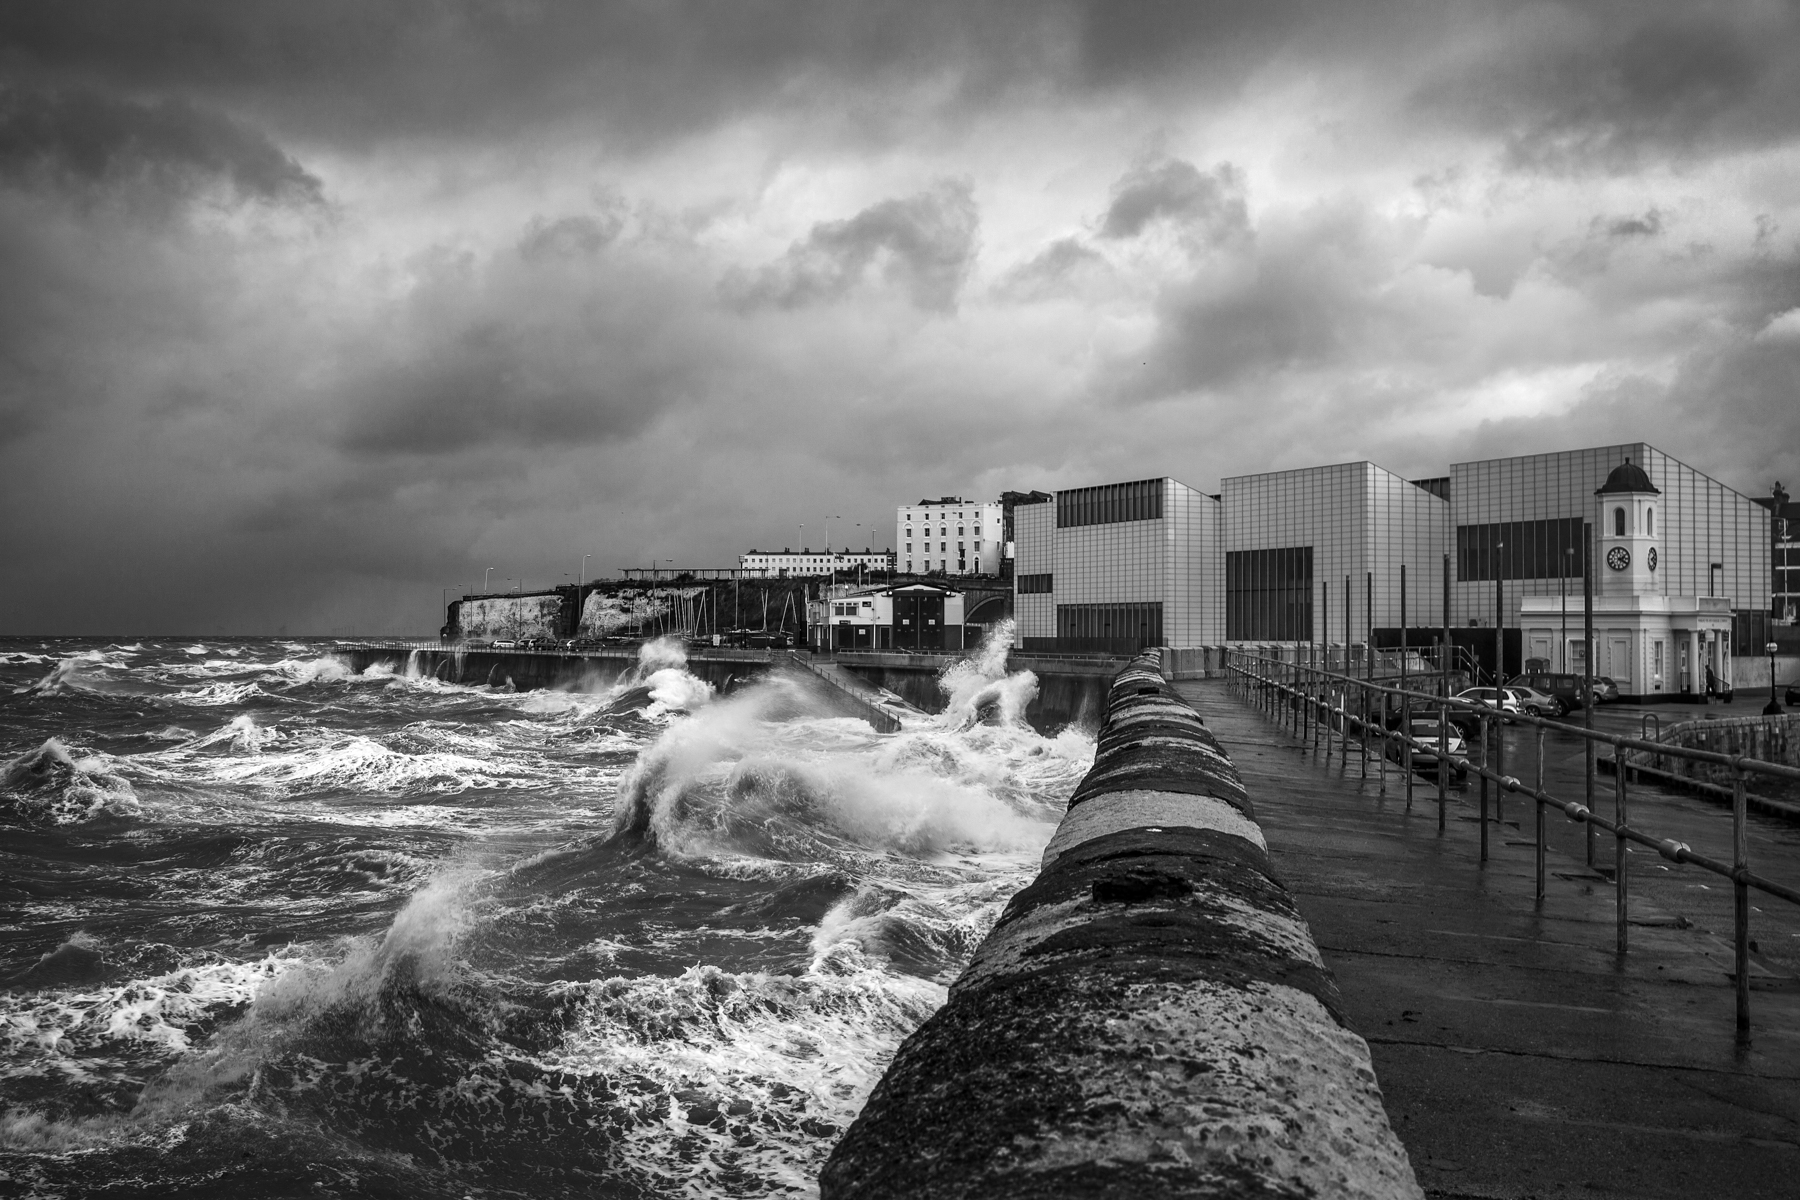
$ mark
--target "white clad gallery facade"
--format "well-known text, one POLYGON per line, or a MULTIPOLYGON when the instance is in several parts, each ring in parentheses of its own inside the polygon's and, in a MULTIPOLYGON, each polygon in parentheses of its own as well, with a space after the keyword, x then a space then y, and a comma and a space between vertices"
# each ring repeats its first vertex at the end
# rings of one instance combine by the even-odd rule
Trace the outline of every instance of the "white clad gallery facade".
POLYGON ((1529 663, 1552 671, 1584 669, 1582 547, 1591 530, 1594 556, 1595 674, 1612 677, 1623 695, 1663 700, 1705 691, 1708 669, 1721 688, 1732 685, 1732 655, 1759 651, 1745 632, 1768 607, 1771 565, 1769 511, 1750 498, 1641 442, 1455 464, 1447 476, 1410 481, 1369 462, 1361 462, 1226 478, 1216 498, 1167 479, 1058 492, 1054 501, 1017 510, 1016 643, 1026 650, 1126 650, 1136 645, 1355 643, 1408 629, 1486 630, 1511 673, 1529 663))

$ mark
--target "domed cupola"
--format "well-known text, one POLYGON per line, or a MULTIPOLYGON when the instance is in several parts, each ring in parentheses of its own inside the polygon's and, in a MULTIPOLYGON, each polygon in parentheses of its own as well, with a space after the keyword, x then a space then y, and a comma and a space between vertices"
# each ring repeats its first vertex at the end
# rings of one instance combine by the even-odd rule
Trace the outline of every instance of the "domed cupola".
POLYGON ((1620 493, 1645 493, 1651 495, 1660 495, 1660 490, 1655 487, 1644 470, 1627 458, 1623 463, 1614 468, 1601 488, 1597 490, 1596 495, 1604 496, 1620 493))
POLYGON ((1660 592, 1657 514, 1659 492, 1643 469, 1628 458, 1612 470, 1601 488, 1597 489, 1598 592, 1609 595, 1652 594, 1660 592))

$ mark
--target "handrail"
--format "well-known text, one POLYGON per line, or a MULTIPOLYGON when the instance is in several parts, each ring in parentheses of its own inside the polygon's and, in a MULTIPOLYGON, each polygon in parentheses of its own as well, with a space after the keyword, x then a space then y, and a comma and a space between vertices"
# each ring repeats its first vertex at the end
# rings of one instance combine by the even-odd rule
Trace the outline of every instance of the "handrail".
MULTIPOLYGON (((1613 834, 1615 841, 1614 880, 1618 953, 1628 953, 1628 841, 1644 845, 1675 864, 1689 864, 1731 880, 1734 888, 1735 980, 1738 1034, 1747 1038, 1749 1026, 1748 979, 1748 891, 1752 888, 1800 905, 1800 889, 1754 873, 1748 866, 1746 775, 1800 780, 1800 768, 1734 755, 1595 730, 1522 712, 1506 713, 1492 705, 1387 685, 1332 671, 1236 652, 1227 652, 1226 676, 1272 714, 1284 701, 1297 736, 1302 720, 1313 726, 1316 746, 1319 725, 1339 728, 1346 757, 1352 721, 1356 723, 1366 759, 1375 699, 1379 698, 1383 792, 1388 746, 1399 741, 1405 759, 1418 747, 1437 754, 1439 831, 1445 831, 1446 771, 1450 763, 1481 779, 1480 863, 1488 859, 1488 784, 1495 786, 1496 820, 1500 797, 1509 791, 1533 800, 1536 816, 1536 900, 1541 905, 1545 897, 1545 807, 1555 807, 1570 819, 1613 834), (1694 851, 1684 842, 1647 833, 1629 823, 1624 750, 1726 766, 1732 773, 1733 862, 1728 863, 1694 851), (1615 758, 1615 815, 1611 820, 1593 811, 1591 793, 1586 803, 1561 799, 1543 788, 1544 734, 1552 730, 1577 735, 1590 744, 1613 746, 1615 758), (1453 708, 1476 717, 1482 760, 1445 753, 1446 736, 1436 744, 1411 737, 1410 721, 1400 733, 1386 727, 1390 698, 1399 698, 1403 715, 1420 700, 1443 721, 1453 708), (1494 725, 1529 725, 1537 730, 1537 780, 1531 786, 1504 771, 1504 740, 1492 737, 1494 725), (1356 688, 1362 715, 1350 712, 1349 689, 1356 688), (1495 765, 1488 765, 1486 748, 1493 738, 1495 765)), ((1411 764, 1406 761, 1409 812, 1413 785, 1411 764)))

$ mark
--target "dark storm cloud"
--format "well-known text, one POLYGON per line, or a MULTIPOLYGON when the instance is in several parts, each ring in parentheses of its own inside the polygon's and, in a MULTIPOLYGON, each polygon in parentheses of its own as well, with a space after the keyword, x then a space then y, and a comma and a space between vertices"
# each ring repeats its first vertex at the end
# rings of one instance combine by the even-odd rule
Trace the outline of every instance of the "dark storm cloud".
POLYGON ((1006 300, 1025 301, 1039 300, 1067 291, 1086 277, 1107 270, 1106 258, 1075 237, 1065 237, 1056 240, 1030 260, 1008 271, 995 285, 995 294, 1006 300))
POLYGON ((596 254, 617 237, 623 226, 623 217, 617 213, 607 213, 597 218, 585 215, 574 215, 547 222, 540 218, 533 221, 519 243, 519 252, 523 258, 533 262, 552 261, 596 254))
POLYGON ((1641 215, 1608 219, 1594 218, 1594 228, 1603 229, 1607 236, 1615 238, 1653 237, 1661 233, 1663 228, 1663 215, 1653 208, 1641 215))
POLYGON ((1112 202, 1102 222, 1100 236, 1113 239, 1137 237, 1152 220, 1165 219, 1192 229, 1214 243, 1248 231, 1243 174, 1229 163, 1220 163, 1209 173, 1203 173, 1191 163, 1178 159, 1163 158, 1139 163, 1114 186, 1112 202))
POLYGON ((917 308, 942 312, 951 310, 976 253, 979 216, 968 181, 942 181, 924 193, 880 202, 845 220, 816 223, 805 240, 794 243, 780 260, 753 271, 734 270, 721 281, 721 293, 735 308, 748 309, 769 306, 791 309, 838 299, 864 278, 869 268, 881 258, 883 279, 905 288, 917 308))
POLYGON ((1671 156, 1687 158, 1793 141, 1800 82, 1791 66, 1800 52, 1800 36, 1787 6, 1633 4, 1547 7, 1500 28, 1425 81, 1414 96, 1414 111, 1427 118, 1442 116, 1502 138, 1505 163, 1516 169, 1566 172, 1630 170, 1671 156))
POLYGON ((485 136, 580 112, 584 121, 628 142, 700 128, 732 113, 767 104, 782 107, 836 91, 852 104, 935 71, 963 77, 956 94, 978 95, 1041 78, 1070 23, 1065 11, 916 0, 710 3, 540 2, 500 5, 474 0, 314 0, 301 4, 272 0, 65 3, 16 0, 0 8, 0 64, 33 73, 213 96, 263 113, 286 129, 356 142, 418 133, 485 136))
POLYGON ((1224 387, 1242 379, 1297 368, 1313 368, 1340 359, 1384 321, 1381 293, 1390 268, 1368 215, 1355 205, 1341 204, 1308 214, 1304 219, 1279 229, 1260 231, 1256 243, 1243 247, 1224 269, 1201 269, 1188 283, 1169 289, 1160 307, 1160 326, 1149 356, 1150 374, 1131 386, 1151 393, 1224 387))
POLYGON ((145 183, 160 190, 184 193, 215 179, 228 183, 240 197, 277 201, 315 202, 322 198, 320 182, 262 134, 234 120, 181 99, 135 101, 88 89, 34 90, 14 86, 0 89, 0 177, 16 184, 44 183, 88 189, 145 183))

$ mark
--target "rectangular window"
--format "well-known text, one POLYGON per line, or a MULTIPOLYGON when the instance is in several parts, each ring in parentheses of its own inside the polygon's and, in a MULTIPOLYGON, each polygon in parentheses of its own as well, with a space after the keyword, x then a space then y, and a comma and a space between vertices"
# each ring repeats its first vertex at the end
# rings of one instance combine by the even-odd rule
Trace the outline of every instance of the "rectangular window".
POLYGON ((1313 635, 1313 575, 1312 546, 1228 552, 1226 556, 1226 636, 1228 640, 1310 641, 1313 635))
POLYGON ((1158 519, 1162 516, 1163 479, 1156 479, 1062 491, 1056 494, 1058 528, 1158 519))
POLYGON ((1457 576, 1460 581, 1580 578, 1584 521, 1580 517, 1464 526, 1457 527, 1457 576))
POLYGON ((1089 649, 1117 652, 1133 652, 1162 643, 1162 606, 1160 602, 1063 605, 1057 605, 1057 639, 1060 648, 1075 650, 1089 649))
POLYGON ((1017 593, 1021 595, 1040 594, 1050 594, 1053 590, 1053 573, 1034 574, 1020 575, 1016 577, 1017 593))

